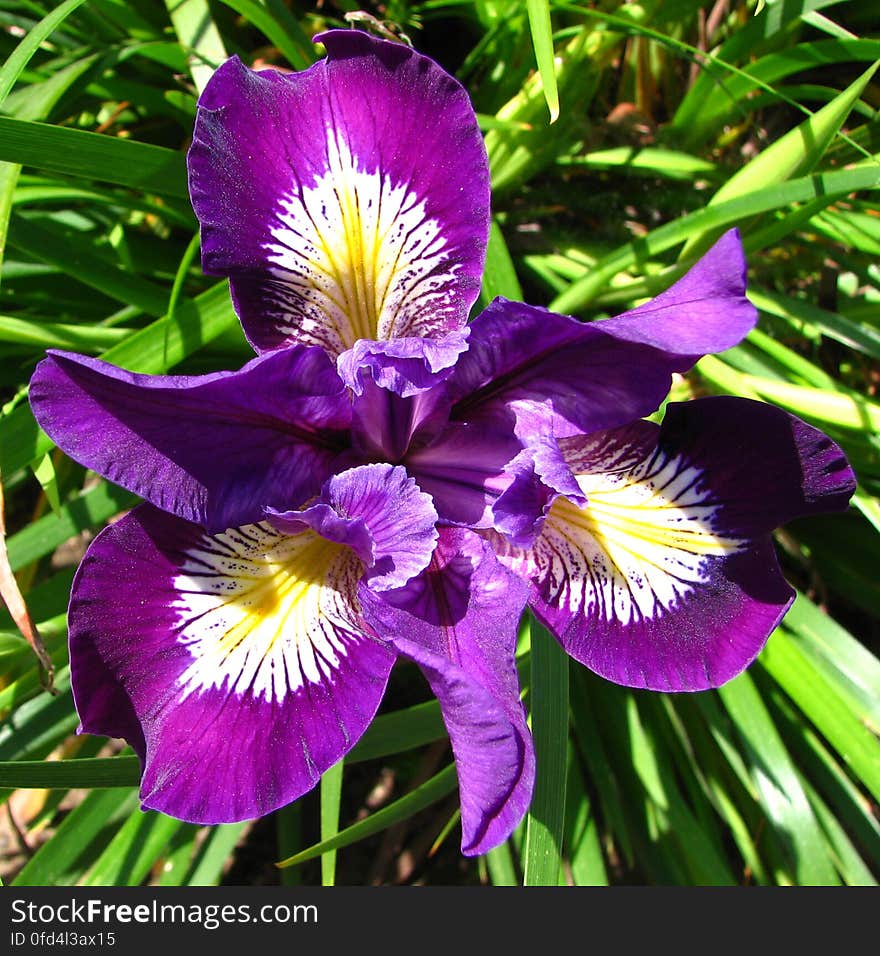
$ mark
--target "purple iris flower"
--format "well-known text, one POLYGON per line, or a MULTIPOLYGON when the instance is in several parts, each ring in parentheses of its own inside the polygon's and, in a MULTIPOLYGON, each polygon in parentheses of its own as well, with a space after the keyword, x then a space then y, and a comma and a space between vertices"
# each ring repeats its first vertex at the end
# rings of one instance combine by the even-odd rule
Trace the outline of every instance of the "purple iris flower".
POLYGON ((379 707, 392 666, 401 657, 420 666, 440 704, 458 768, 465 854, 482 853, 507 838, 529 807, 536 766, 514 666, 518 622, 527 603, 573 657, 609 679, 632 686, 685 691, 717 686, 749 665, 793 599, 776 561, 769 532, 792 517, 845 507, 855 482, 841 451, 823 434, 772 406, 728 397, 669 406, 661 426, 641 420, 661 405, 674 373, 741 340, 756 320, 744 293, 745 267, 738 236, 730 232, 667 293, 623 315, 593 325, 500 298, 467 325, 480 284, 489 224, 489 176, 482 140, 465 90, 433 62, 410 49, 352 30, 322 34, 329 57, 301 74, 253 73, 234 58, 219 68, 201 97, 189 163, 191 196, 201 224, 204 269, 229 278, 235 307, 257 356, 240 370, 193 377, 137 375, 76 354, 52 352, 35 371, 29 396, 39 424, 72 458, 146 499, 92 542, 74 581, 69 617, 72 684, 83 731, 128 739, 141 758, 143 805, 189 821, 213 823, 258 817, 298 798, 358 741, 379 707))

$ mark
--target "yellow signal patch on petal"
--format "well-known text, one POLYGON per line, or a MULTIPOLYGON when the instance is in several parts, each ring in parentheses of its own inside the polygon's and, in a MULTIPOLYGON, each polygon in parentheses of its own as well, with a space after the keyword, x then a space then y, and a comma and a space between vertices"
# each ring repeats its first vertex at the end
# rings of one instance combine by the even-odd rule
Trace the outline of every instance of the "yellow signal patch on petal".
POLYGON ((566 603, 572 611, 589 611, 626 624, 642 618, 653 618, 672 607, 697 584, 707 578, 707 562, 739 551, 745 542, 716 531, 715 517, 719 507, 704 484, 701 472, 678 458, 668 458, 659 453, 630 470, 576 475, 577 482, 587 498, 587 505, 582 508, 561 497, 554 503, 532 557, 540 569, 537 576, 555 595, 554 603, 566 603))
POLYGON ((439 223, 426 214, 426 204, 405 184, 395 183, 380 170, 367 172, 361 167, 339 131, 327 131, 327 171, 310 186, 301 186, 280 201, 268 251, 276 282, 274 307, 290 315, 288 327, 279 319, 278 330, 339 355, 359 339, 382 340, 409 335, 422 335, 439 326, 447 303, 452 312, 456 300, 449 294, 450 282, 461 266, 451 261, 439 223))
POLYGON ((194 658, 179 679, 184 696, 211 688, 224 688, 228 691, 277 701, 306 684, 329 680, 351 641, 362 639, 352 616, 356 607, 356 585, 363 568, 350 548, 327 540, 310 530, 294 535, 282 534, 266 524, 257 524, 205 537, 199 547, 190 550, 174 585, 179 595, 177 607, 180 613, 178 639, 194 658))

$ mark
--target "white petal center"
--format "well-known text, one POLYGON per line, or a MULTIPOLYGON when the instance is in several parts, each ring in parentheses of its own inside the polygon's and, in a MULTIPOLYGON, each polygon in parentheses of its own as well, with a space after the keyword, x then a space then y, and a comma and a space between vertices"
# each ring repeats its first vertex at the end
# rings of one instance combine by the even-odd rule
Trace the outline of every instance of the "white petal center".
POLYGON ((336 356, 360 339, 383 340, 406 335, 421 335, 444 327, 443 314, 455 312, 454 277, 460 266, 452 260, 439 222, 427 215, 426 205, 407 184, 395 183, 382 170, 365 171, 339 132, 328 131, 326 172, 311 185, 295 188, 279 202, 271 229, 273 241, 266 246, 277 284, 272 305, 279 331, 301 341, 320 345, 336 356))
POLYGON ((583 509, 563 498, 554 504, 534 553, 546 599, 578 613, 595 614, 624 624, 655 617, 671 609, 697 585, 707 580, 712 563, 741 549, 746 542, 718 531, 716 518, 719 508, 700 471, 682 459, 658 452, 628 470, 578 475, 576 480, 589 501, 583 509))
POLYGON ((331 680, 350 643, 363 638, 351 618, 356 584, 362 569, 350 548, 325 540, 311 530, 288 536, 262 523, 203 538, 201 545, 191 550, 174 586, 180 596, 176 605, 180 615, 178 639, 194 658, 179 679, 185 697, 194 692, 215 688, 277 701, 305 686, 331 680))

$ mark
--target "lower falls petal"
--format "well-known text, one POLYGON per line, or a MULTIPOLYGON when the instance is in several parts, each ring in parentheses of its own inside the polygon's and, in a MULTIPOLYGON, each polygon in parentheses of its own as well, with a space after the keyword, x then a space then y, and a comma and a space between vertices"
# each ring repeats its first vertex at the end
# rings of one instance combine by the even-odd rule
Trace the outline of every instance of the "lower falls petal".
POLYGON ((855 484, 844 456, 828 437, 777 408, 742 399, 716 398, 669 406, 662 427, 646 421, 560 443, 587 503, 582 505, 558 497, 547 516, 540 536, 531 548, 519 549, 498 540, 506 564, 532 580, 531 607, 573 657, 610 680, 626 685, 667 691, 698 690, 718 686, 737 675, 755 658, 794 597, 779 568, 769 532, 792 517, 845 507, 855 484))
POLYGON ((362 569, 353 552, 310 531, 288 536, 265 524, 251 525, 210 536, 199 528, 144 505, 104 531, 92 545, 77 574, 70 611, 71 663, 74 694, 84 732, 127 737, 145 760, 141 792, 143 805, 195 823, 219 823, 258 817, 296 799, 356 743, 378 709, 395 655, 363 632, 354 592, 362 569), (95 668, 112 681, 113 694, 93 695, 95 668))

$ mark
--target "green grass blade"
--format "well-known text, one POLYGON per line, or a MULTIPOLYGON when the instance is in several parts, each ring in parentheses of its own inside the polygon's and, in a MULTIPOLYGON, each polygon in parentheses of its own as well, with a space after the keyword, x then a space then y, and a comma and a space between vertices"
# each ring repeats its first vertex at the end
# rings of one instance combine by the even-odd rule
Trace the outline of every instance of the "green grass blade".
POLYGON ((202 92, 214 71, 227 57, 225 46, 218 30, 212 18, 207 0, 165 0, 173 27, 183 49, 187 51, 187 58, 191 76, 198 92, 202 92))
MULTIPOLYGON (((830 103, 780 138, 725 181, 709 202, 709 207, 727 201, 810 172, 821 158, 880 64, 874 64, 830 103)), ((681 258, 687 258, 705 250, 718 235, 717 230, 700 234, 694 233, 682 249, 681 258)))
POLYGON ((559 117, 559 98, 555 70, 553 39, 549 0, 527 0, 527 11, 536 61, 552 125, 559 117))
POLYGON ((96 861, 80 884, 84 886, 139 886, 166 853, 168 845, 183 827, 195 833, 195 827, 157 812, 136 810, 125 822, 96 861))
POLYGON ((310 66, 316 56, 314 47, 293 17, 283 12, 280 4, 272 4, 270 9, 252 0, 221 0, 224 4, 237 12, 261 31, 282 53, 294 69, 303 70, 310 66))
POLYGON ((564 845, 565 857, 568 859, 573 883, 578 886, 596 886, 608 884, 608 876, 600 841, 600 827, 597 820, 594 807, 581 774, 573 744, 569 741, 564 845))
POLYGON ((0 116, 0 160, 64 175, 103 181, 171 197, 184 198, 188 196, 185 161, 182 153, 154 145, 78 130, 0 116))
POLYGON ((106 481, 102 481, 75 499, 63 505, 57 514, 47 515, 33 522, 8 539, 8 549, 10 564, 13 570, 18 570, 50 553, 66 541, 84 530, 101 527, 112 516, 132 507, 140 500, 137 496, 106 481))
POLYGON ((845 884, 849 886, 877 886, 878 882, 839 822, 821 798, 806 780, 804 786, 814 811, 826 835, 833 860, 845 884))
POLYGON ((743 674, 719 689, 719 693, 750 758, 752 777, 761 796, 762 804, 774 826, 790 841, 786 847, 792 882, 806 885, 836 885, 840 881, 829 857, 823 835, 781 737, 751 679, 748 674, 743 674))
POLYGON ((502 232, 496 220, 493 219, 491 224, 478 308, 483 309, 498 296, 520 301, 523 296, 516 270, 502 232))
POLYGON ((9 242, 13 247, 38 260, 53 266, 74 278, 124 304, 133 306, 156 318, 166 315, 168 292, 156 284, 87 251, 88 241, 85 237, 73 236, 69 233, 39 225, 34 221, 17 215, 10 226, 9 242))
POLYGON ((593 151, 581 156, 563 156, 558 160, 561 167, 580 167, 662 177, 691 183, 697 177, 715 177, 719 170, 713 163, 685 152, 659 148, 626 146, 593 151))
POLYGON ((869 326, 857 323, 840 314, 826 310, 806 301, 767 290, 750 289, 748 295, 753 304, 762 311, 788 320, 802 333, 806 327, 812 330, 814 335, 824 335, 848 347, 862 352, 876 359, 880 359, 880 331, 869 326))
POLYGON ((94 354, 115 345, 131 332, 127 329, 92 327, 63 323, 26 321, 9 316, 0 316, 0 343, 5 343, 31 346, 40 350, 55 348, 72 350, 94 354))
MULTIPOLYGON (((320 832, 321 842, 326 843, 332 840, 339 832, 339 819, 343 776, 344 760, 341 759, 322 775, 320 783, 320 832)), ((336 859, 336 849, 331 849, 321 855, 321 874, 323 887, 335 885, 336 859)))
POLYGON ((194 862, 191 871, 184 880, 186 886, 213 886, 218 884, 235 848, 251 825, 249 821, 215 826, 211 829, 194 862))
POLYGON ((571 693, 572 721, 576 739, 585 768, 585 772, 598 794, 598 808, 606 822, 607 830, 614 838, 617 844, 616 850, 631 864, 634 859, 633 843, 627 817, 623 809, 623 797, 619 780, 603 739, 598 718, 594 712, 590 688, 595 679, 584 670, 572 674, 571 693))
POLYGON ((852 692, 858 695, 875 720, 880 724, 880 660, 830 616, 819 608, 803 594, 799 594, 785 617, 785 627, 795 633, 806 651, 812 651, 815 658, 824 660, 829 671, 838 675, 838 680, 845 681, 852 692))
POLYGON ((493 886, 519 886, 520 882, 517 872, 513 852, 509 842, 505 842, 486 853, 485 858, 491 881, 493 886))
POLYGON ((54 31, 84 0, 67 0, 54 9, 26 34, 12 54, 8 56, 0 71, 0 104, 2 104, 32 57, 42 44, 54 31))
POLYGON ((533 799, 527 816, 524 855, 524 886, 554 886, 559 884, 564 829, 569 715, 569 689, 568 656, 548 631, 533 619, 530 623, 531 639, 531 677, 530 690, 531 726, 536 755, 537 775, 533 799))
POLYGON ((623 271, 637 265, 644 267, 651 258, 683 241, 695 232, 730 226, 757 214, 784 207, 794 202, 805 202, 820 196, 840 196, 857 191, 875 188, 880 182, 880 166, 872 163, 828 173, 820 173, 761 189, 714 206, 708 206, 659 227, 636 241, 626 244, 598 261, 583 278, 576 281, 550 304, 551 310, 566 313, 576 312, 586 307, 623 271))
POLYGON ((140 760, 135 756, 120 756, 107 758, 79 758, 49 761, 35 760, 0 761, 0 788, 21 789, 35 788, 40 789, 69 789, 84 788, 89 789, 128 788, 138 785, 140 778, 140 760))
POLYGON ((64 818, 51 840, 41 846, 12 882, 17 886, 43 886, 64 885, 90 855, 98 852, 109 840, 119 821, 137 809, 137 796, 134 791, 98 790, 91 793, 64 818))
POLYGON ((880 802, 880 740, 866 727, 864 714, 852 706, 819 671, 801 651, 796 642, 784 629, 780 629, 772 637, 761 656, 761 664, 841 755, 854 774, 874 796, 880 802))
POLYGON ((359 742, 346 757, 347 762, 352 763, 374 759, 405 751, 438 740, 447 734, 438 702, 433 700, 428 702, 375 718, 359 742))
POLYGON ((430 778, 426 783, 361 821, 341 831, 335 836, 326 841, 322 841, 276 864, 280 867, 292 866, 324 854, 332 850, 336 850, 373 835, 411 816, 440 799, 456 788, 457 780, 454 765, 450 765, 442 771, 430 778))

